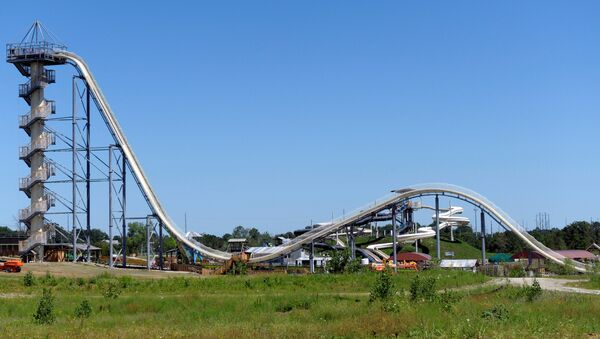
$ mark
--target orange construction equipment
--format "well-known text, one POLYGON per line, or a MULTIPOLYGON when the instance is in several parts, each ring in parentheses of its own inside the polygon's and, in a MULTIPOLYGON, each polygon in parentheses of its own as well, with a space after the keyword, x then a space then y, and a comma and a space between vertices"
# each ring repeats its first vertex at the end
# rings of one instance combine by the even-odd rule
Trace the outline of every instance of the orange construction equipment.
POLYGON ((18 259, 14 259, 2 260, 0 258, 0 270, 5 272, 14 273, 20 272, 23 265, 22 261, 18 259))
MULTIPOLYGON (((397 268, 402 269, 409 269, 413 270, 418 271, 418 266, 416 262, 414 261, 402 261, 397 263, 397 268)), ((376 270, 376 271, 380 271, 384 270, 386 266, 391 268, 395 267, 392 260, 385 260, 382 264, 374 263, 372 264, 372 268, 376 270)))

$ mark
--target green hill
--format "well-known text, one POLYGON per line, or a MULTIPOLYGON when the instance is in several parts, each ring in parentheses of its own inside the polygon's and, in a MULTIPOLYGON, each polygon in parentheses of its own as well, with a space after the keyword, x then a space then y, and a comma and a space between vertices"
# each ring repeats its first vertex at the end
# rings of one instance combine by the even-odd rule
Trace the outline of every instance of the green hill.
MULTIPOLYGON (((453 242, 442 238, 441 245, 442 258, 453 258, 444 256, 445 252, 454 252, 454 259, 479 259, 481 256, 481 251, 478 249, 464 242, 457 240, 453 242)), ((436 242, 435 238, 422 239, 419 251, 429 254, 434 258, 436 257, 436 242)), ((400 252, 415 252, 414 244, 403 244, 399 251, 400 252)), ((393 241, 389 237, 378 241, 382 243, 393 241)), ((387 254, 391 254, 392 250, 391 248, 382 250, 387 254)))
MULTIPOLYGON (((481 258, 481 251, 478 249, 464 242, 457 240, 452 242, 443 238, 440 243, 442 258, 453 259, 477 259, 481 258), (454 252, 454 257, 446 257, 444 252, 454 252)), ((422 241, 422 246, 427 248, 428 252, 432 257, 436 257, 436 240, 433 238, 429 238, 422 241)), ((427 252, 425 249, 424 247, 424 251, 427 252)))

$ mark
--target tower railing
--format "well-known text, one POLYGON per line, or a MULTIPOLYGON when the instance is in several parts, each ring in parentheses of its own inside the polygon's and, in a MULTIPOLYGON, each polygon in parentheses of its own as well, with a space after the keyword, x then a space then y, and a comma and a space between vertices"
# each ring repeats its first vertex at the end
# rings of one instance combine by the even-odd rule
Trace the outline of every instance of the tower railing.
POLYGON ((19 85, 19 97, 26 98, 30 96, 36 89, 44 87, 49 84, 55 83, 56 79, 56 75, 55 70, 45 69, 44 71, 38 79, 31 79, 26 83, 19 85))
POLYGON ((19 251, 22 253, 30 250, 37 245, 42 244, 46 244, 48 240, 47 231, 41 229, 36 232, 33 232, 27 239, 19 241, 18 245, 19 251))
POLYGON ((44 60, 55 61, 57 58, 55 52, 66 50, 66 46, 60 44, 43 41, 42 42, 26 43, 19 43, 7 44, 6 49, 6 61, 10 63, 19 62, 25 60, 44 60))
POLYGON ((38 182, 42 182, 47 180, 56 173, 54 165, 46 162, 42 166, 42 167, 37 170, 31 175, 20 179, 19 184, 19 189, 22 191, 26 191, 30 189, 34 184, 38 182))
POLYGON ((51 145, 55 144, 55 134, 48 132, 43 132, 40 137, 36 139, 29 144, 24 146, 21 146, 19 150, 19 155, 20 159, 25 159, 29 157, 33 153, 37 151, 43 151, 47 149, 51 145))
POLYGON ((42 213, 46 213, 55 203, 54 196, 50 193, 46 192, 39 201, 34 202, 33 204, 28 207, 19 210, 19 221, 25 223, 29 221, 33 217, 38 214, 42 213))
POLYGON ((38 119, 43 119, 47 118, 50 114, 54 114, 56 111, 56 105, 55 101, 47 100, 46 99, 45 104, 33 109, 30 113, 19 116, 19 128, 26 128, 31 123, 38 119))

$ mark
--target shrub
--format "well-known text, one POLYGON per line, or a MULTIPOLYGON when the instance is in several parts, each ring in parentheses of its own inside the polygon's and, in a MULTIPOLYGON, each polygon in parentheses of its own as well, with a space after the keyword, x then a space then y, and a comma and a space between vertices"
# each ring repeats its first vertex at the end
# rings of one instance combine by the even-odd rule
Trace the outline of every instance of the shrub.
POLYGON ((37 324, 51 324, 55 321, 54 308, 54 298, 50 289, 44 288, 42 296, 38 304, 36 311, 33 316, 34 320, 37 324))
POLYGON ((378 299, 383 300, 389 299, 388 298, 393 295, 393 284, 390 272, 388 267, 379 273, 374 284, 370 293, 370 297, 369 301, 372 302, 378 299))
POLYGON ((333 250, 331 257, 327 265, 329 273, 340 273, 344 272, 346 266, 349 260, 350 255, 348 249, 344 249, 346 250, 341 251, 333 250))
POLYGON ((385 312, 398 313, 402 308, 402 300, 398 298, 389 298, 383 302, 383 309, 385 312))
POLYGON ((508 276, 511 277, 525 277, 526 275, 525 271, 522 266, 518 265, 520 266, 513 266, 509 268, 508 276))
POLYGON ((527 301, 531 302, 536 299, 540 297, 542 293, 543 292, 539 283, 535 278, 531 286, 525 286, 523 291, 524 295, 527 300, 527 301))
POLYGON ((238 261, 237 263, 236 261, 229 273, 233 275, 237 275, 235 274, 242 275, 246 275, 247 273, 247 267, 246 263, 238 261))
POLYGON ((115 282, 111 281, 111 283, 110 281, 107 288, 104 292, 104 297, 107 299, 116 299, 121 293, 121 291, 115 282))
POLYGON ((34 282, 34 277, 32 273, 31 272, 27 272, 27 273, 23 278, 23 285, 27 287, 29 287, 33 286, 35 281, 34 282))
POLYGON ((554 273, 558 275, 573 275, 577 273, 574 266, 573 261, 570 259, 566 259, 564 263, 564 265, 559 264, 552 261, 548 260, 546 264, 546 270, 550 272, 554 273))
POLYGON ((502 304, 496 304, 490 309, 484 310, 481 315, 482 319, 493 320, 499 320, 503 321, 509 319, 509 312, 507 308, 502 304))
POLYGON ((344 272, 349 273, 356 273, 362 270, 362 267, 360 259, 356 258, 355 259, 349 260, 344 268, 344 272))
POLYGON ((75 312, 75 317, 82 319, 89 318, 92 312, 92 309, 90 304, 88 300, 86 299, 85 299, 76 307, 75 312))
POLYGON ((436 297, 436 279, 432 277, 421 278, 418 274, 411 280, 410 289, 410 298, 412 302, 426 301, 430 302, 435 301, 436 297))
POLYGON ((439 294, 437 299, 438 301, 441 305, 443 310, 448 311, 449 311, 453 308, 454 304, 460 301, 461 297, 458 293, 446 290, 444 290, 444 292, 440 294, 439 294))
POLYGON ((56 286, 57 282, 55 278, 50 272, 46 271, 46 273, 44 277, 42 279, 42 283, 47 286, 56 286))

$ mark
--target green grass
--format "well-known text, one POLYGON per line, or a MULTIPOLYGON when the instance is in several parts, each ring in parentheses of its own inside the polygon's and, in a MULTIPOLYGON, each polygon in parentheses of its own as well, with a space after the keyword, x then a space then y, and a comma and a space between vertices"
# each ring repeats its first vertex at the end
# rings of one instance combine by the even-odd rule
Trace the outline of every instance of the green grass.
MULTIPOLYGON (((570 283, 571 286, 579 287, 596 290, 600 290, 600 275, 590 275, 588 281, 578 282, 574 283, 570 283)), ((581 279, 581 277, 577 277, 577 276, 574 278, 581 279)))
MULTIPOLYGON (((10 333, 12 337, 175 337, 234 337, 351 337, 390 336, 413 337, 518 337, 560 337, 599 334, 600 297, 544 293, 540 300, 530 303, 518 296, 518 288, 483 287, 458 291, 456 301, 450 308, 437 303, 411 303, 405 294, 417 272, 402 272, 393 276, 394 288, 398 293, 394 300, 395 306, 391 312, 383 302, 369 302, 369 292, 376 279, 377 273, 367 272, 353 275, 329 275, 297 276, 275 275, 249 276, 228 276, 209 278, 177 278, 146 280, 103 275, 90 279, 64 278, 35 278, 34 286, 24 287, 22 276, 1 277, 0 282, 0 295, 12 294, 10 298, 0 298, 0 333, 10 333), (51 325, 38 325, 33 323, 33 315, 43 287, 51 285, 55 299, 56 322, 51 325), (508 320, 484 319, 481 314, 499 304, 506 308, 508 320), (92 308, 90 319, 75 319, 75 309, 87 298, 92 308), (105 298, 105 292, 110 286, 118 288, 121 293, 116 299, 105 298)), ((432 270, 418 273, 421 277, 434 277, 438 289, 478 285, 487 280, 484 276, 465 272, 432 270)))

